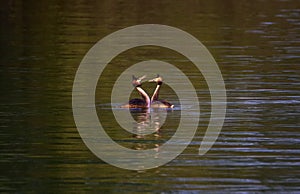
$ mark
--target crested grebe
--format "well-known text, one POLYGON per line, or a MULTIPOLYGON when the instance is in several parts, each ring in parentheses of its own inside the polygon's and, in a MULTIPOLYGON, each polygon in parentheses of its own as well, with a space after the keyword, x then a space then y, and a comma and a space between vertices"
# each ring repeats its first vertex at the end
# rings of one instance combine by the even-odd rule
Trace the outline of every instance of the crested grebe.
POLYGON ((121 106, 124 108, 150 108, 151 101, 147 93, 141 88, 142 82, 142 80, 146 77, 145 75, 139 78, 136 78, 133 74, 132 79, 132 84, 142 97, 144 99, 135 98, 130 100, 128 104, 121 106))
POLYGON ((158 99, 159 95, 159 91, 163 83, 163 80, 161 76, 157 75, 157 77, 151 80, 148 81, 151 82, 156 82, 157 84, 156 88, 155 89, 151 98, 151 107, 156 108, 173 108, 174 106, 174 105, 165 100, 162 100, 158 99))

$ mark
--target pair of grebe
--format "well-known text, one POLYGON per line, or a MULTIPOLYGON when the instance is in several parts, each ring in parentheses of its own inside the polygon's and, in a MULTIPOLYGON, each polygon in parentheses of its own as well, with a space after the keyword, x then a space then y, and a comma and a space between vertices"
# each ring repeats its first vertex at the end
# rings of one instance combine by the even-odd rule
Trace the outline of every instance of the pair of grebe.
POLYGON ((151 98, 149 96, 142 88, 142 80, 147 76, 143 76, 139 78, 137 78, 134 76, 133 75, 132 84, 142 97, 142 99, 137 98, 133 99, 130 100, 128 105, 123 106, 123 107, 134 108, 172 108, 175 106, 174 105, 165 100, 159 99, 159 92, 161 87, 163 83, 162 77, 158 75, 157 76, 157 77, 153 79, 148 81, 149 82, 153 82, 157 84, 155 89, 151 98))

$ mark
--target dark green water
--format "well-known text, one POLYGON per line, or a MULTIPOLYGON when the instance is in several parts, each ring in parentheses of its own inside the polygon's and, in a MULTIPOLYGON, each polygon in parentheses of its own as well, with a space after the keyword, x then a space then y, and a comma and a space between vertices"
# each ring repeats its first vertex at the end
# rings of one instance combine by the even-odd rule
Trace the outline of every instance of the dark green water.
MULTIPOLYGON (((274 1, 188 1, 176 2, 175 1, 100 1, 96 2, 74 1, 65 2, 61 1, 13 1, 1 2, 1 10, 0 109, 0 191, 21 193, 25 192, 50 193, 64 192, 137 193, 264 192, 293 192, 300 191, 300 23, 300 4, 298 0, 274 1), (155 169, 143 171, 130 171, 117 168, 105 163, 91 153, 82 140, 75 125, 72 112, 72 87, 76 71, 84 55, 98 40, 115 31, 129 26, 153 23, 173 26, 186 31, 201 41, 210 51, 221 69, 226 86, 228 99, 227 115, 223 129, 216 143, 206 155, 202 156, 197 155, 201 139, 207 127, 210 109, 209 102, 210 97, 204 80, 196 86, 201 106, 201 120, 197 134, 191 144, 183 153, 170 163, 155 169)), ((190 62, 176 53, 161 48, 133 48, 123 53, 111 62, 102 79, 106 84, 98 86, 96 104, 101 105, 109 102, 112 78, 116 78, 124 66, 151 59, 164 60, 177 65, 192 79, 202 76, 186 66, 190 62)), ((138 149, 153 147, 153 141, 163 142, 172 136, 180 115, 175 111, 171 112, 164 129, 157 138, 140 140, 119 130, 114 123, 110 123, 114 118, 109 109, 101 110, 99 105, 99 117, 109 127, 106 132, 125 146, 138 149)), ((171 89, 166 87, 161 92, 162 96, 176 103, 178 100, 171 89)))

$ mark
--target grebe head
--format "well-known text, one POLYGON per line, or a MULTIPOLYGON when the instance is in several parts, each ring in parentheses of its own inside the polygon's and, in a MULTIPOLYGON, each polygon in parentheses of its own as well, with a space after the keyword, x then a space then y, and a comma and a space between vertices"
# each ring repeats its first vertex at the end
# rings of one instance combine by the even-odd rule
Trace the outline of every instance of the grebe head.
POLYGON ((146 78, 146 75, 145 75, 141 77, 137 78, 133 75, 132 78, 132 84, 134 87, 138 87, 141 86, 142 82, 143 79, 146 78))
POLYGON ((158 74, 157 73, 157 77, 148 81, 149 82, 156 82, 158 84, 162 84, 163 80, 161 76, 158 74))

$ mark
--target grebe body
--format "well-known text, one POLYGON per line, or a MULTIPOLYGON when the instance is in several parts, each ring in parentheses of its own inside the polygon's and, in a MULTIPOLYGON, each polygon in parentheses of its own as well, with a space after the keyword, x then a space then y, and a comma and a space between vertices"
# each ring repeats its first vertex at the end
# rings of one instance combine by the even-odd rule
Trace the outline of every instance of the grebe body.
POLYGON ((163 99, 159 99, 159 92, 162 85, 163 84, 163 80, 161 76, 157 75, 157 77, 151 80, 149 80, 149 82, 153 82, 157 83, 157 85, 155 89, 151 98, 151 107, 156 108, 172 108, 175 106, 169 102, 168 101, 163 99))

